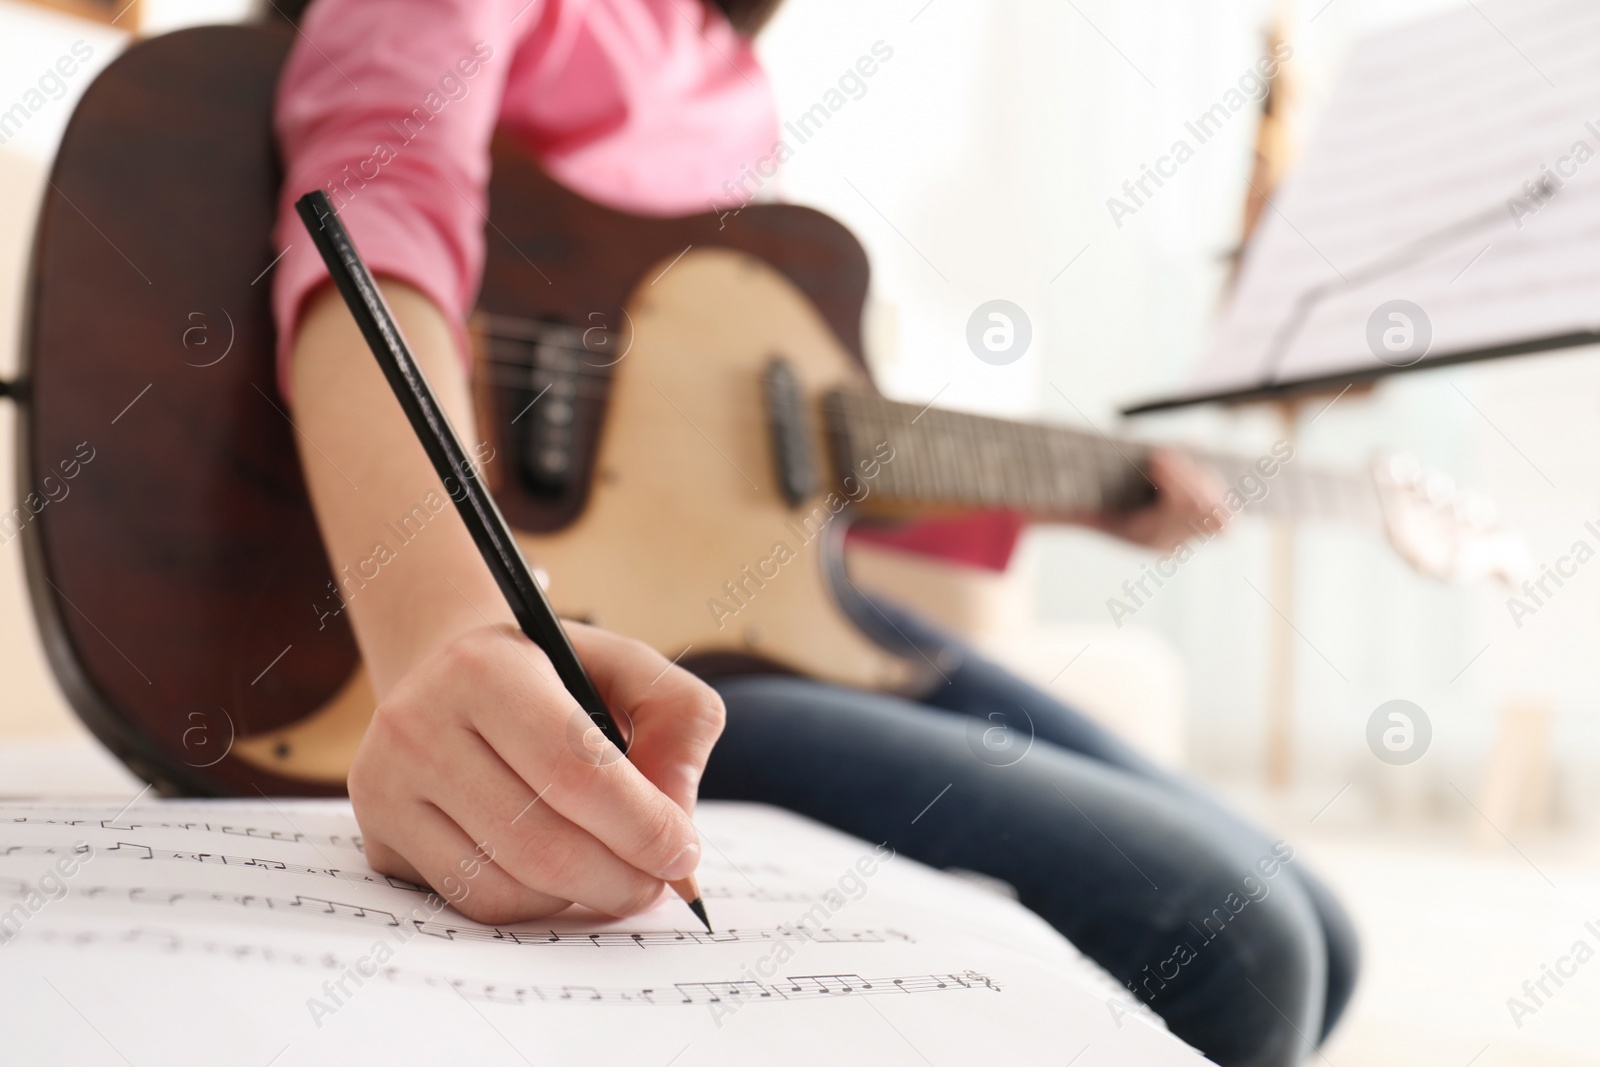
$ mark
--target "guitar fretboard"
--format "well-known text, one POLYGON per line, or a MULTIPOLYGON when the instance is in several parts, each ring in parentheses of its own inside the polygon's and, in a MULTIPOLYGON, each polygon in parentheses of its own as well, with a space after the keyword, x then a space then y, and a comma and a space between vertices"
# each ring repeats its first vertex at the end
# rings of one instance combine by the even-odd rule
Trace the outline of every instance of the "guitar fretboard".
POLYGON ((839 471, 854 469, 884 441, 894 448, 894 461, 883 464, 873 489, 890 503, 1014 509, 1040 515, 1059 515, 1131 508, 1150 498, 1153 489, 1141 470, 1148 457, 1143 445, 1120 448, 1105 439, 1064 429, 900 403, 860 391, 836 390, 825 399, 826 417, 839 471))
MULTIPOLYGON (((837 390, 824 397, 824 412, 837 472, 861 470, 885 441, 895 450, 892 462, 881 463, 873 487, 879 508, 917 510, 968 508, 1009 509, 1044 518, 1133 509, 1152 500, 1155 490, 1146 470, 1152 445, 1072 429, 969 414, 899 402, 860 390, 837 390)), ((1249 510, 1275 515, 1381 520, 1380 504, 1370 478, 1299 466, 1272 455, 1252 456, 1185 450, 1193 458, 1212 469, 1249 510), (1271 474, 1263 474, 1259 465, 1265 460, 1271 474)))

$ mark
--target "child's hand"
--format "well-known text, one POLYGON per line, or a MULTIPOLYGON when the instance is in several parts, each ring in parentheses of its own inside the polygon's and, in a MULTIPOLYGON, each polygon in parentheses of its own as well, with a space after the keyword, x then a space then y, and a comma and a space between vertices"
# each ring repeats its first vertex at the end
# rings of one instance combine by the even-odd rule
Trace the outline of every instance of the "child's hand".
POLYGON ((1104 513, 1089 517, 1084 523, 1125 540, 1167 553, 1203 531, 1217 533, 1224 527, 1233 513, 1224 503, 1226 488, 1215 473, 1179 452, 1157 448, 1151 453, 1147 476, 1157 490, 1156 500, 1138 510, 1126 513, 1104 513))
MULTIPOLYGON (((568 633, 610 710, 631 740, 631 759, 625 759, 589 724, 541 651, 509 625, 510 612, 465 527, 454 515, 440 515, 382 566, 384 578, 349 587, 350 620, 379 703, 347 777, 352 802, 365 836, 369 863, 381 871, 431 886, 473 920, 502 923, 549 915, 575 901, 610 914, 636 913, 656 901, 663 881, 691 874, 699 859, 698 839, 689 818, 701 773, 724 720, 721 700, 711 689, 643 644, 572 623, 568 633)), ((292 353, 294 408, 304 470, 332 565, 366 558, 394 515, 409 515, 425 494, 441 492, 434 470, 337 292, 330 284, 308 299, 292 353)), ((450 321, 427 295, 386 277, 379 283, 451 422, 464 440, 476 440, 471 388, 450 321)))
POLYGON ((513 628, 486 626, 467 632, 408 672, 377 707, 348 776, 349 791, 374 869, 431 886, 467 916, 480 922, 503 923, 546 916, 577 902, 610 915, 628 915, 652 906, 666 881, 691 874, 700 859, 699 841, 690 819, 701 772, 724 723, 721 699, 708 686, 640 642, 570 622, 567 631, 600 693, 630 741, 630 758, 625 758, 596 731, 560 682, 544 653, 513 628))

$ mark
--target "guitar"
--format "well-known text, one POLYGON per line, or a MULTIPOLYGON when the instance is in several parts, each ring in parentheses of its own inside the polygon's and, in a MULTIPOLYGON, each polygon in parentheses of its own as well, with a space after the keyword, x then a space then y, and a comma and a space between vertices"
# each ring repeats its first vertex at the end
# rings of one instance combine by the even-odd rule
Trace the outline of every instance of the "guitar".
MULTIPOLYGON (((450 506, 440 492, 390 521, 370 556, 329 565, 316 529, 295 449, 297 429, 276 389, 268 295, 278 171, 270 129, 273 88, 292 34, 267 27, 204 27, 136 43, 86 91, 62 142, 39 221, 18 400, 20 506, 0 522, 0 537, 22 536, 31 599, 51 664, 79 717, 130 767, 168 793, 336 794, 374 704, 344 609, 450 506)), ((928 665, 869 640, 856 622, 868 610, 840 561, 848 522, 1006 506, 1049 520, 1146 502, 1145 445, 1079 432, 896 403, 874 391, 861 354, 860 322, 868 269, 862 249, 841 225, 810 209, 775 204, 730 215, 642 220, 590 203, 552 182, 513 143, 495 142, 485 280, 472 324, 480 470, 532 559, 547 568, 557 609, 640 638, 701 672, 774 668, 880 690, 915 688, 928 665)), ((1495 565, 1493 524, 1462 519, 1455 501, 1416 478, 1314 472, 1288 457, 1200 456, 1221 474, 1266 513, 1350 515, 1410 533, 1411 554, 1439 573, 1495 565)))

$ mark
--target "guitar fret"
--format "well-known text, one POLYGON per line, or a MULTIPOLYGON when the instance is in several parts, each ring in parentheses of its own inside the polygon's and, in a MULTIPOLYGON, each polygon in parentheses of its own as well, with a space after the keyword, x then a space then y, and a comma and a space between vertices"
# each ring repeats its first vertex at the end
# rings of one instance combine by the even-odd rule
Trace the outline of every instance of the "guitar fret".
POLYGON ((962 455, 961 464, 964 494, 968 500, 980 500, 982 491, 982 474, 976 458, 978 454, 978 442, 975 425, 965 420, 958 420, 953 424, 955 429, 954 437, 958 448, 962 455))
POLYGON ((1097 508, 1107 508, 1116 495, 1114 491, 1115 483, 1116 463, 1121 461, 1119 456, 1113 459, 1112 450, 1104 441, 1096 439, 1093 443, 1093 474, 1098 493, 1097 508))
POLYGON ((1103 508, 1105 504, 1103 489, 1105 485, 1099 475, 1099 465, 1098 450, 1093 442, 1085 440, 1079 454, 1079 467, 1082 473, 1081 483, 1085 490, 1087 509, 1098 510, 1103 508))
POLYGON ((1000 442, 999 449, 1002 454, 1010 453, 1010 462, 1000 460, 999 465, 1004 472, 1004 495, 1009 506, 1025 510, 1029 503, 1028 485, 1030 472, 1017 428, 1008 424, 996 425, 996 435, 1000 442))
POLYGON ((849 416, 853 400, 852 394, 840 391, 826 395, 823 402, 824 424, 828 444, 835 469, 842 474, 853 470, 859 454, 855 437, 855 420, 849 416))
POLYGON ((1018 487, 1020 472, 1019 465, 1011 454, 1013 450, 1008 439, 1007 427, 1003 424, 990 423, 991 452, 990 457, 995 476, 995 491, 1001 506, 1019 506, 1018 487))
POLYGON ((960 503, 963 498, 963 491, 969 487, 960 466, 959 452, 950 446, 950 433, 954 422, 947 413, 930 411, 924 415, 926 449, 929 459, 929 483, 933 498, 941 502, 960 503), (955 464, 946 461, 954 458, 955 464))
POLYGON ((1041 432, 1040 437, 1042 456, 1048 482, 1047 505, 1049 511, 1063 514, 1069 512, 1074 504, 1070 474, 1070 469, 1064 461, 1054 439, 1050 434, 1041 432))
POLYGON ((1058 487, 1057 494, 1063 513, 1068 514, 1090 510, 1089 496, 1080 473, 1081 468, 1079 443, 1063 435, 1049 435, 1047 439, 1053 467, 1055 471, 1055 482, 1058 487))
POLYGON ((977 480, 974 475, 970 449, 966 443, 966 427, 960 417, 952 418, 948 413, 939 412, 936 438, 941 440, 937 463, 943 470, 947 487, 945 499, 954 503, 970 502, 974 497, 977 480))
POLYGON ((944 413, 931 410, 922 412, 923 432, 922 438, 928 458, 928 480, 933 491, 933 498, 939 501, 953 501, 960 498, 960 486, 957 482, 958 472, 946 462, 946 454, 949 449, 949 434, 939 425, 944 419, 944 413))
MULTIPOLYGON (((888 442, 895 451, 895 461, 884 468, 879 476, 885 480, 881 488, 893 495, 903 495, 904 472, 912 461, 904 442, 897 439, 898 435, 890 433, 882 421, 878 407, 872 399, 857 397, 853 406, 861 428, 860 441, 863 446, 868 440, 888 442)), ((865 454, 858 450, 857 455, 865 454)))
POLYGON ((885 408, 881 404, 876 411, 876 423, 885 440, 891 441, 896 448, 897 464, 903 462, 896 471, 898 492, 910 499, 916 499, 916 488, 915 473, 918 461, 913 441, 894 424, 885 408))
POLYGON ((960 420, 948 418, 941 411, 934 438, 938 442, 935 466, 940 470, 943 499, 958 503, 970 498, 974 484, 967 455, 961 446, 959 432, 960 420))
POLYGON ((1021 425, 1011 425, 1007 431, 1012 440, 1012 446, 1016 453, 1017 479, 1019 483, 1021 510, 1036 512, 1041 504, 1039 493, 1039 472, 1033 450, 1033 439, 1028 427, 1021 425))
POLYGON ((988 439, 983 424, 957 419, 953 424, 956 428, 962 454, 963 486, 969 498, 993 506, 995 488, 988 469, 989 457, 988 439))
POLYGON ((913 476, 919 498, 926 500, 937 500, 935 464, 929 452, 931 438, 928 431, 927 413, 923 413, 920 419, 915 414, 895 410, 891 415, 902 427, 902 432, 910 443, 910 449, 915 461, 912 468, 913 476))
POLYGON ((1005 461, 1004 446, 998 429, 993 423, 986 421, 980 424, 982 428, 982 449, 981 453, 984 500, 990 507, 1000 507, 1009 502, 1008 489, 1008 465, 1005 461))
POLYGON ((1053 478, 1048 445, 1049 435, 1043 426, 1030 427, 1028 432, 1033 468, 1037 475, 1037 492, 1035 509, 1038 513, 1047 514, 1058 508, 1060 502, 1057 498, 1056 484, 1053 478))
MULTIPOLYGON (((848 474, 886 442, 895 449, 893 462, 880 463, 873 494, 889 506, 1008 508, 1039 516, 1064 516, 1136 506, 1151 494, 1144 468, 1150 446, 1068 428, 1025 423, 891 401, 872 393, 839 389, 826 399, 828 428, 838 470, 848 474)), ((1382 520, 1381 502, 1370 479, 1279 465, 1271 478, 1259 472, 1256 459, 1191 450, 1190 456, 1212 469, 1231 490, 1243 494, 1251 476, 1267 486, 1267 492, 1247 507, 1265 514, 1340 516, 1382 520)))

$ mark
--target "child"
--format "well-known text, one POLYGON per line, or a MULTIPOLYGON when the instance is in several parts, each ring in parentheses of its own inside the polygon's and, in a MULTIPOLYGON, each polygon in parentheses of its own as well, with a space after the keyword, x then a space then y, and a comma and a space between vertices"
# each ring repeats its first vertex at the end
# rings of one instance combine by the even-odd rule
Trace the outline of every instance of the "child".
MULTIPOLYGON (((779 803, 936 866, 972 869, 999 879, 1162 1014, 1176 1033, 1222 1064, 1294 1064, 1330 1029, 1353 985, 1355 944, 1342 910, 1282 843, 1274 845, 1190 784, 1155 768, 1071 710, 960 649, 947 680, 919 703, 795 678, 747 677, 707 685, 638 642, 573 623, 570 636, 609 705, 630 710, 631 759, 586 761, 567 742, 573 705, 541 652, 519 633, 464 527, 452 519, 393 558, 349 610, 378 701, 348 782, 374 867, 433 885, 485 854, 459 909, 482 922, 506 922, 548 915, 576 902, 619 916, 650 907, 667 881, 693 872, 702 852, 690 818, 697 794, 779 803), (969 723, 1022 708, 1033 725, 1032 749, 1011 766, 991 766, 968 743, 969 723)), ((463 326, 481 273, 489 136, 498 125, 524 140, 553 176, 594 200, 638 213, 678 214, 729 203, 724 183, 778 140, 774 102, 749 40, 776 0, 316 0, 306 13, 278 92, 277 127, 286 168, 274 287, 284 390, 291 397, 304 468, 332 563, 362 558, 386 518, 406 511, 435 485, 432 470, 290 208, 296 196, 335 183, 336 203, 462 438, 475 441, 463 326)), ((1094 525, 1152 547, 1172 548, 1220 497, 1214 479, 1178 456, 1158 453, 1151 467, 1158 502, 1131 516, 1095 516, 1094 525)), ((932 643, 944 640, 896 614, 898 629, 932 643)))

